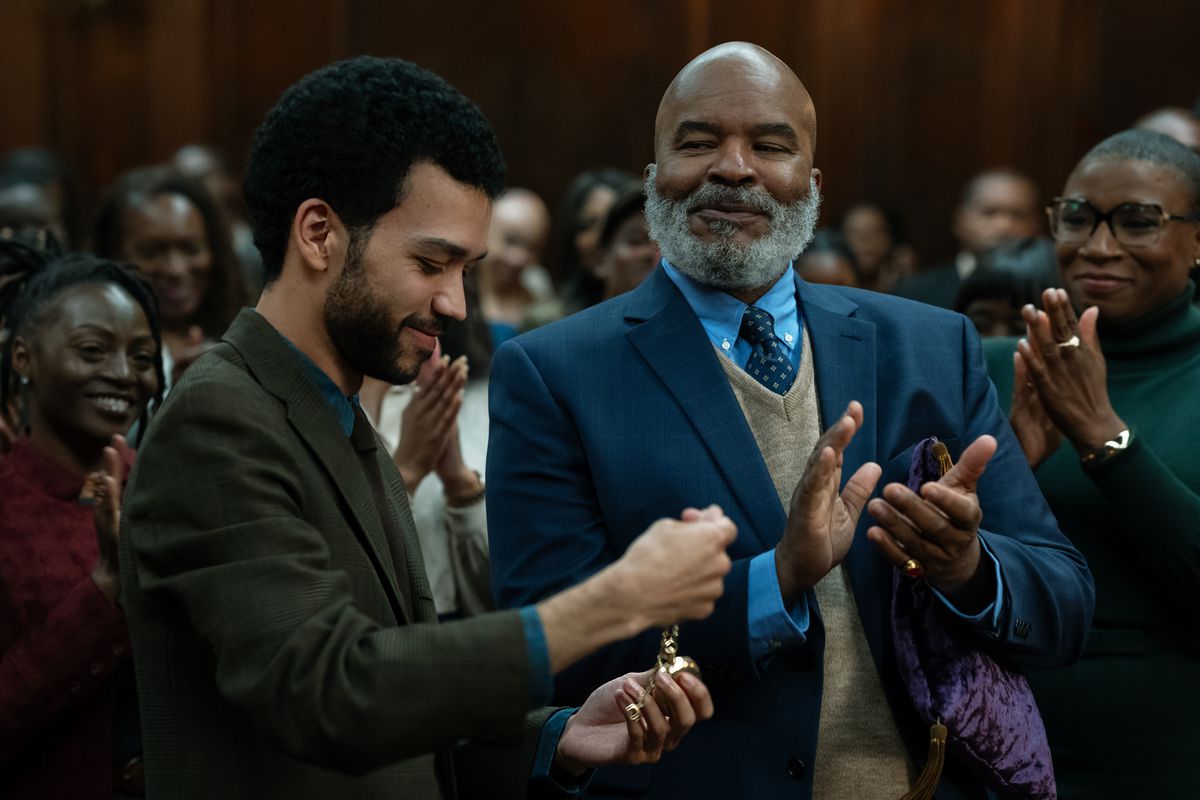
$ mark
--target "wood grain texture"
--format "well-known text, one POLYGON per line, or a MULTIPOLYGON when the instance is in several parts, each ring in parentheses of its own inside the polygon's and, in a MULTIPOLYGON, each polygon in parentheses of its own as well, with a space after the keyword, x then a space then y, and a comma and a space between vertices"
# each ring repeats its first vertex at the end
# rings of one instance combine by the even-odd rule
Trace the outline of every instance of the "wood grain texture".
POLYGON ((3 0, 0 52, 0 149, 36 143, 54 147, 80 169, 85 183, 96 189, 130 166, 164 158, 187 141, 212 141, 238 163, 247 151, 254 128, 283 89, 306 72, 337 58, 360 53, 407 57, 439 72, 479 103, 497 128, 513 184, 529 186, 554 203, 571 177, 585 168, 612 164, 638 173, 650 159, 654 112, 663 89, 688 58, 721 40, 744 39, 763 44, 794 67, 814 96, 820 121, 817 163, 825 173, 825 218, 831 221, 856 199, 877 198, 905 210, 912 238, 928 263, 953 252, 948 222, 959 191, 971 173, 1004 164, 1029 172, 1047 197, 1057 192, 1073 164, 1088 147, 1156 106, 1191 104, 1200 90, 1200 50, 1195 43, 1200 11, 1192 0, 1162 0, 1151 6, 1131 0, 1013 0, 973 4, 951 0, 761 0, 739 4, 700 0, 611 0, 601 4, 528 0, 421 3, 384 0, 253 0, 3 0))

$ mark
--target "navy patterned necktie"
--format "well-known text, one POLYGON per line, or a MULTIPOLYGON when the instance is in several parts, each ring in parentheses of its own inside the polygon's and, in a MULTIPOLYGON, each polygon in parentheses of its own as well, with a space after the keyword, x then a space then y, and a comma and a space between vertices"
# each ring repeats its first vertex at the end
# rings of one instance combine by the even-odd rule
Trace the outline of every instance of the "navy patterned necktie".
POLYGON ((740 337, 751 344, 753 348, 745 366, 745 371, 768 389, 780 395, 786 395, 795 378, 795 370, 781 343, 775 335, 772 316, 763 309, 750 305, 745 312, 739 333, 740 337))

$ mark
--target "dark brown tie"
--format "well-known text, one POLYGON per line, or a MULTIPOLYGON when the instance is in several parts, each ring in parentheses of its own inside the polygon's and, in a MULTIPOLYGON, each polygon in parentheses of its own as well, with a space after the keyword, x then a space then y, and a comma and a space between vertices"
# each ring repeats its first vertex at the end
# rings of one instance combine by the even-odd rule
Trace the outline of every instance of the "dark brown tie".
POLYGON ((357 452, 374 499, 390 550, 399 588, 404 595, 409 609, 414 609, 411 582, 403 533, 397 523, 392 504, 387 494, 377 457, 378 441, 373 428, 361 407, 354 403, 355 422, 350 439, 357 452))

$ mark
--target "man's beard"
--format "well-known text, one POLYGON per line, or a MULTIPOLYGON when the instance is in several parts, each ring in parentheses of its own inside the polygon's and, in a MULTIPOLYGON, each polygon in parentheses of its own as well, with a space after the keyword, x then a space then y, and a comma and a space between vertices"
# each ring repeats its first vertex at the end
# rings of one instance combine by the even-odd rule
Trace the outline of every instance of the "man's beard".
POLYGON ((680 272, 704 284, 725 290, 751 289, 769 285, 782 275, 788 263, 799 256, 811 240, 819 218, 820 192, 815 180, 811 179, 808 196, 789 205, 781 204, 762 188, 729 187, 707 182, 691 194, 676 201, 659 196, 655 185, 656 165, 650 164, 644 183, 646 199, 645 214, 651 238, 658 243, 663 257, 680 272), (723 220, 707 223, 717 239, 703 242, 690 230, 689 211, 701 207, 723 204, 750 206, 768 218, 767 234, 746 243, 737 242, 735 236, 741 227, 737 222, 723 220))
POLYGON ((405 327, 415 327, 425 332, 444 333, 448 320, 409 315, 397 326, 392 323, 387 308, 371 291, 366 280, 361 257, 363 246, 357 247, 352 243, 348 251, 345 266, 327 294, 323 312, 324 323, 330 338, 344 360, 359 373, 395 385, 410 383, 417 378, 421 365, 432 353, 419 350, 409 353, 402 343, 401 334, 405 327))

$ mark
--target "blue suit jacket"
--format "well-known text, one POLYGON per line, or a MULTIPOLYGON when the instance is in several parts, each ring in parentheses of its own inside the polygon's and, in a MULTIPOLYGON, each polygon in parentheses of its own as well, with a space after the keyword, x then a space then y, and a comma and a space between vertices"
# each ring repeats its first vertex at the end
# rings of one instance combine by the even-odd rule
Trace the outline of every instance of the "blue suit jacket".
MULTIPOLYGON (((703 797, 809 797, 821 696, 824 637, 819 608, 810 592, 811 626, 806 644, 776 652, 764 666, 752 660, 747 633, 747 577, 750 558, 776 545, 786 524, 785 510, 713 348, 689 305, 660 267, 637 290, 507 343, 496 352, 491 382, 491 426, 487 481, 494 591, 504 607, 528 604, 569 586, 609 564, 652 522, 690 507, 718 503, 739 527, 724 595, 710 619, 682 626, 680 650, 699 661, 717 706, 714 720, 696 726, 681 746, 655 766, 601 771, 592 787, 653 788, 654 794, 703 797)), ((812 347, 822 418, 827 424, 854 398, 865 407, 865 422, 845 454, 844 477, 869 460, 885 468, 879 487, 906 477, 912 446, 931 434, 946 442, 956 459, 966 445, 984 432, 996 436, 1000 446, 979 486, 985 540, 1001 566, 1005 594, 997 631, 963 630, 1012 663, 1045 668, 1067 664, 1081 653, 1093 607, 1093 584, 1085 562, 1056 526, 994 395, 974 329, 963 316, 875 293, 796 283, 812 347)), ((887 628, 892 570, 865 537, 866 513, 846 563, 868 641, 902 733, 919 763, 923 763, 929 730, 920 724, 899 682, 887 628)), ((558 700, 579 703, 592 687, 626 671, 648 669, 656 655, 658 632, 652 631, 599 652, 558 677, 558 700)), ((951 768, 939 797, 954 797, 971 782, 951 768)))

